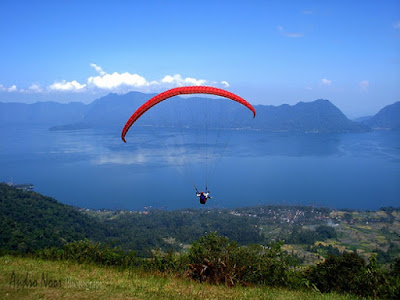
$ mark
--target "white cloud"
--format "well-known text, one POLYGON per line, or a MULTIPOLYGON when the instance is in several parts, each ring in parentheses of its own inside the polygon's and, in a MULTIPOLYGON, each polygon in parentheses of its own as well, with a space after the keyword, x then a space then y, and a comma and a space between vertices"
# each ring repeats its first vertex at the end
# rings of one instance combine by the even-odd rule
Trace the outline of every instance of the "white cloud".
POLYGON ((113 74, 106 74, 98 76, 89 77, 87 83, 89 86, 93 86, 102 89, 107 89, 111 90, 113 89, 117 89, 123 86, 138 87, 144 87, 149 85, 149 82, 143 77, 137 74, 131 74, 127 72, 121 73, 114 72, 113 74))
POLYGON ((106 75, 107 73, 103 71, 101 67, 93 63, 91 63, 90 66, 94 68, 100 75, 106 75))
POLYGON ((305 36, 305 34, 298 32, 289 32, 285 30, 283 26, 277 26, 277 28, 281 35, 292 38, 297 38, 305 36))
POLYGON ((328 79, 325 78, 324 77, 321 81, 322 84, 326 86, 330 86, 332 83, 332 81, 328 79))
MULTIPOLYGON (((217 82, 203 79, 199 79, 192 77, 184 77, 179 74, 165 76, 159 80, 148 80, 144 77, 138 74, 134 74, 127 72, 121 73, 115 72, 110 74, 104 71, 101 67, 94 63, 90 63, 90 65, 99 75, 87 77, 86 83, 81 83, 76 80, 67 81, 65 80, 55 82, 47 87, 43 88, 38 84, 33 84, 26 89, 19 90, 19 92, 32 93, 57 92, 97 92, 100 90, 111 92, 123 93, 133 90, 148 92, 157 92, 161 89, 170 88, 178 86, 187 86, 194 85, 196 86, 205 85, 229 87, 229 83, 226 81, 217 82)), ((16 86, 6 87, 0 84, 0 91, 5 92, 13 92, 17 91, 16 86)))
POLYGON ((28 91, 33 92, 41 92, 44 90, 37 84, 32 84, 28 89, 28 91))
POLYGON ((161 81, 161 83, 173 84, 174 85, 181 86, 190 85, 194 85, 199 86, 204 84, 208 81, 201 79, 197 79, 189 77, 183 78, 182 77, 180 74, 176 74, 172 76, 170 75, 165 76, 161 81))
POLYGON ((86 86, 86 84, 81 84, 74 80, 68 82, 64 80, 60 82, 56 82, 48 87, 50 88, 48 89, 55 91, 78 91, 83 90, 86 86))
POLYGON ((94 88, 110 90, 125 90, 131 88, 141 89, 154 87, 152 88, 158 89, 161 85, 174 86, 181 86, 194 85, 198 86, 207 83, 207 80, 202 79, 198 79, 190 77, 183 78, 180 74, 170 75, 165 75, 162 79, 158 81, 154 80, 153 81, 149 81, 144 77, 137 74, 132 74, 127 72, 123 73, 115 72, 111 74, 104 72, 102 68, 92 62, 91 66, 101 75, 89 77, 87 81, 87 86, 90 88, 94 88))
POLYGON ((360 89, 363 91, 364 91, 368 90, 369 86, 369 82, 368 80, 364 80, 360 82, 359 85, 360 89))
POLYGON ((16 92, 17 90, 17 89, 16 85, 13 85, 6 90, 9 92, 16 92))
POLYGON ((11 87, 7 87, 1 84, 0 85, 0 91, 7 92, 16 92, 17 90, 17 89, 16 85, 12 85, 11 87))
POLYGON ((395 29, 400 29, 400 21, 398 21, 394 23, 393 26, 395 29))

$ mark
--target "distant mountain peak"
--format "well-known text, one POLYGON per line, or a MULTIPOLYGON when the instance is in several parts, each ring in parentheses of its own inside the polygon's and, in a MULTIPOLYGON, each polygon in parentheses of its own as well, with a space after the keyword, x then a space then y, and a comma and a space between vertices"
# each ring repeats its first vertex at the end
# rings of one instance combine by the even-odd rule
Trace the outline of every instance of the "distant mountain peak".
POLYGON ((376 115, 371 118, 361 121, 365 124, 373 128, 378 129, 393 129, 400 130, 400 101, 390 104, 381 109, 376 115))
POLYGON ((367 127, 349 120, 333 103, 325 99, 319 99, 311 102, 305 102, 301 101, 296 104, 291 106, 286 104, 278 106, 263 106, 261 105, 256 107, 257 112, 257 116, 252 127, 259 129, 274 131, 303 132, 341 132, 364 131, 368 130, 367 127))

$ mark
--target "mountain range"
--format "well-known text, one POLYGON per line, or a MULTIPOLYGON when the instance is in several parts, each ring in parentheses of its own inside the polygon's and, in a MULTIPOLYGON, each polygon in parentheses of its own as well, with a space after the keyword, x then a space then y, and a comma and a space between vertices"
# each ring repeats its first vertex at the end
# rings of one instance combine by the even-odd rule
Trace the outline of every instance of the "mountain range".
MULTIPOLYGON (((369 130, 373 128, 398 129, 400 125, 400 101, 385 107, 373 117, 356 121, 349 120, 340 110, 328 100, 316 100, 312 102, 300 102, 295 105, 284 104, 279 106, 255 105, 257 115, 255 119, 252 118, 252 113, 243 106, 230 100, 218 101, 214 98, 206 97, 175 97, 173 101, 165 101, 152 108, 137 121, 136 125, 171 126, 192 126, 207 121, 208 127, 243 128, 270 131, 305 132, 360 132, 369 130)), ((0 103, 0 125, 32 124, 48 126, 52 130, 68 130, 109 126, 123 126, 133 112, 155 94, 147 94, 136 92, 132 92, 122 95, 112 94, 102 97, 89 104, 74 102, 65 104, 54 102, 38 102, 33 104, 11 103, 0 103)))

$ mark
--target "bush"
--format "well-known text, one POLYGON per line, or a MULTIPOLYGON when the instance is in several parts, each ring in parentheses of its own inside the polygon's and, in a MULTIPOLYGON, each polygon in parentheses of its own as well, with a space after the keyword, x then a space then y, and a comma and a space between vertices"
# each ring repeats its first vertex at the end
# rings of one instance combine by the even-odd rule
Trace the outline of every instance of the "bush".
POLYGON ((391 265, 389 274, 388 293, 388 298, 395 299, 400 299, 400 257, 397 257, 393 262, 391 265))
POLYGON ((296 274, 292 267, 295 263, 293 258, 282 252, 280 243, 275 243, 265 247, 260 245, 242 246, 240 248, 236 242, 230 242, 228 238, 219 236, 215 233, 211 233, 194 242, 188 254, 188 260, 189 266, 187 274, 190 277, 201 282, 218 283, 226 284, 230 286, 238 284, 246 285, 251 283, 254 284, 262 284, 278 286, 290 286, 295 282, 296 274))
POLYGON ((364 297, 378 297, 392 299, 399 299, 400 283, 399 276, 397 278, 390 273, 382 269, 378 263, 376 256, 371 256, 367 266, 364 259, 357 254, 353 253, 346 253, 342 256, 329 256, 326 261, 315 266, 309 268, 305 275, 312 285, 316 287, 322 292, 345 292, 364 297))
POLYGON ((188 255, 189 268, 187 274, 190 277, 201 282, 206 281, 212 283, 225 283, 229 285, 235 285, 240 279, 238 276, 240 272, 237 266, 233 263, 232 258, 233 251, 237 248, 237 244, 234 242, 229 242, 228 238, 219 236, 215 233, 211 233, 203 237, 193 243, 188 255))
POLYGON ((365 266, 365 261, 358 255, 354 253, 347 253, 342 256, 336 256, 330 255, 323 263, 310 267, 307 276, 311 283, 313 284, 322 292, 342 291, 353 292, 354 286, 354 281, 360 274, 361 268, 365 266))
POLYGON ((171 251, 169 251, 166 253, 158 249, 151 254, 153 254, 152 258, 148 259, 141 259, 140 265, 143 269, 147 270, 163 272, 170 272, 179 273, 183 274, 187 267, 187 257, 183 254, 176 254, 171 251))
POLYGON ((38 251, 37 255, 42 258, 56 260, 69 260, 81 263, 91 263, 101 265, 126 267, 133 266, 138 264, 138 259, 133 251, 125 252, 118 248, 113 248, 109 245, 104 245, 98 242, 96 243, 86 240, 76 242, 68 243, 64 245, 63 249, 55 248, 55 247, 38 251))

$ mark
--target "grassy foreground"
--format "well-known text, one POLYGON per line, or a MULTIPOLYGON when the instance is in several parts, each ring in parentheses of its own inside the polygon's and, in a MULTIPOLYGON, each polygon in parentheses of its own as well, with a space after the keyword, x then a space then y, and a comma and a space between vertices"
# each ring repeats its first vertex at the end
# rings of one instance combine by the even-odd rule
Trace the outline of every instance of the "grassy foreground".
POLYGON ((265 287, 229 287, 204 284, 163 274, 159 275, 138 271, 120 271, 114 268, 89 265, 81 265, 64 261, 48 261, 39 259, 23 258, 11 256, 2 256, 0 260, 0 299, 128 299, 297 299, 357 299, 353 296, 330 294, 322 294, 311 291, 292 291, 284 289, 265 287))

